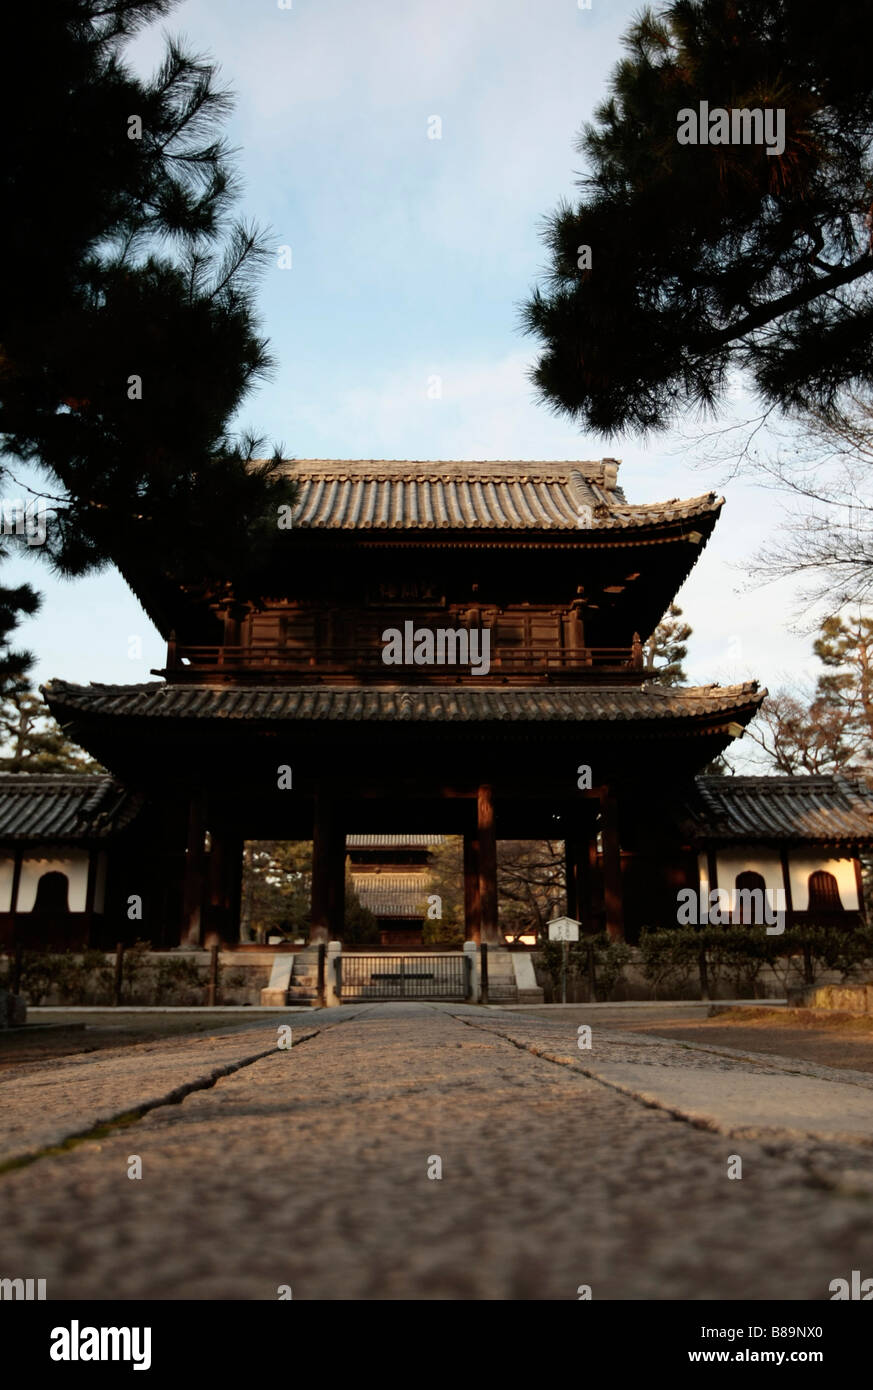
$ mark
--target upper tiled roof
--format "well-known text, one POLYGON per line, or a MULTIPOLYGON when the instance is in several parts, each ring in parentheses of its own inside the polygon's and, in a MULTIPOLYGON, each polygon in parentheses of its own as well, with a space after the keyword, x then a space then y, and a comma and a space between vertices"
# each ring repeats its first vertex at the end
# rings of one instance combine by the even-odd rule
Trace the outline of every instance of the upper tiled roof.
POLYGON ((433 462, 365 460, 308 460, 289 461, 288 470, 300 484, 292 525, 306 529, 379 530, 561 530, 568 531, 635 528, 715 516, 724 501, 711 492, 689 500, 639 505, 628 504, 617 482, 618 461, 608 459, 596 462, 571 461, 433 462))
POLYGON ((766 694, 754 681, 735 686, 667 687, 652 682, 636 687, 477 687, 423 686, 390 688, 369 686, 217 687, 158 683, 129 686, 100 685, 78 686, 54 680, 42 689, 53 715, 62 720, 81 714, 104 717, 260 721, 355 721, 467 723, 492 722, 544 722, 672 720, 721 715, 758 706, 766 694))
POLYGON ((140 800, 108 775, 82 774, 68 776, 53 774, 1 773, 0 778, 0 841, 20 840, 75 841, 109 837, 131 821, 140 807, 140 800))
POLYGON ((698 839, 718 841, 751 841, 773 839, 826 844, 869 842, 873 846, 873 793, 863 785, 847 778, 835 776, 781 776, 765 777, 699 776, 695 780, 698 799, 690 809, 692 827, 698 839))

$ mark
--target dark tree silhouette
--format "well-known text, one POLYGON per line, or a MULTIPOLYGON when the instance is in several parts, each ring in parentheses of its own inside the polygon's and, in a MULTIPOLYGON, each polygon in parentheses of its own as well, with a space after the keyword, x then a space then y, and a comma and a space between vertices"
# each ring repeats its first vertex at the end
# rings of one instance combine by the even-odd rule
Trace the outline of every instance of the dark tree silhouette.
POLYGON ((871 130, 873 126, 873 8, 837 0, 824 11, 814 0, 678 0, 657 12, 645 10, 623 39, 627 54, 612 73, 611 92, 577 142, 589 165, 578 205, 562 204, 548 221, 545 239, 551 253, 548 279, 524 306, 525 325, 544 345, 533 377, 546 404, 603 434, 662 428, 687 406, 713 410, 723 398, 731 370, 743 369, 767 404, 781 408, 832 408, 842 390, 873 382, 873 254, 871 250, 871 130), (680 111, 698 111, 703 100, 713 109, 784 111, 784 150, 758 143, 679 143, 680 111))
POLYGON ((65 573, 82 573, 123 557, 128 576, 146 568, 195 585, 205 577, 226 576, 243 598, 250 573, 278 534, 277 507, 292 500, 293 490, 272 461, 249 465, 260 443, 229 432, 237 409, 271 364, 254 312, 253 279, 269 253, 263 233, 229 219, 239 189, 232 153, 220 132, 231 98, 217 83, 215 65, 170 40, 162 66, 149 82, 141 82, 123 60, 124 46, 143 25, 170 12, 171 0, 48 0, 39 6, 16 5, 5 15, 0 90, 4 146, 2 168, 6 213, 0 226, 0 433, 8 456, 36 464, 58 513, 42 551, 65 573))

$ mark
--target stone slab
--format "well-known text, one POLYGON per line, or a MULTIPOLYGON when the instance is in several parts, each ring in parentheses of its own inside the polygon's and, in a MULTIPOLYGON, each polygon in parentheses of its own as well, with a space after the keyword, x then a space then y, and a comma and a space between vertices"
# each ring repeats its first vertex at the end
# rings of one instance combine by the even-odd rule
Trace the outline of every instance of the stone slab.
POLYGON ((629 1095, 725 1133, 777 1131, 828 1138, 873 1140, 873 1093, 868 1089, 839 1081, 805 1076, 765 1074, 755 1070, 698 1067, 688 1071, 674 1067, 624 1063, 598 1063, 585 1067, 585 1072, 629 1095))
MULTIPOLYGON (((0 1112, 4 1118, 0 1134, 0 1163, 23 1157, 83 1133, 127 1113, 185 1094, 192 1087, 203 1085, 237 1067, 277 1050, 277 1028, 266 1021, 262 1027, 215 1036, 177 1036, 155 1042, 11 1067, 0 1073, 0 1112)), ((318 1030, 294 1028, 294 1042, 310 1036, 318 1030)))

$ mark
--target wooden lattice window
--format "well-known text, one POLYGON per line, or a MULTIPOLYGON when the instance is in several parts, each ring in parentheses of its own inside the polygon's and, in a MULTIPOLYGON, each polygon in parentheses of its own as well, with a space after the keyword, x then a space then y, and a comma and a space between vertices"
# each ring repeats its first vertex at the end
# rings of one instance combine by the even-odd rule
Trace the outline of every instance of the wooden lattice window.
POLYGON ((33 912, 38 913, 65 914, 69 912, 68 896, 69 882, 67 875, 58 871, 51 871, 43 874, 38 881, 33 912))
POLYGON ((737 875, 735 881, 735 910, 732 917, 735 923, 747 925, 759 925, 764 921, 766 906, 766 886, 764 877, 756 871, 745 871, 737 875))
POLYGON ((810 874, 808 881, 809 898, 808 911, 813 912, 839 912, 843 911, 836 877, 828 871, 818 870, 810 874))

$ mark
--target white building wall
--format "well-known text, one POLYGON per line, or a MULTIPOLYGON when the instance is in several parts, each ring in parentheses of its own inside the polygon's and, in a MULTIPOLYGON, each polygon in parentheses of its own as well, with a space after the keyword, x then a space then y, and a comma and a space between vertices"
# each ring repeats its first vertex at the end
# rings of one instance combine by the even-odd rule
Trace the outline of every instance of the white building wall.
POLYGON ((843 908, 849 912, 859 908, 854 860, 849 858, 832 859, 806 851, 795 853, 789 853, 789 869, 794 911, 800 912, 808 910, 809 896, 808 879, 815 870, 826 870, 836 878, 843 908))
MULTIPOLYGON (((728 890, 731 896, 731 911, 736 908, 736 892, 735 883, 738 875, 745 872, 756 872, 763 878, 766 890, 776 891, 784 887, 781 859, 778 852, 768 849, 759 849, 752 846, 726 849, 719 849, 716 853, 716 869, 719 887, 728 890)), ((778 900, 771 897, 770 901, 778 904, 778 900)))
POLYGON ((7 912, 11 910, 11 899, 13 883, 15 860, 14 856, 1 856, 0 861, 0 912, 7 912))
MULTIPOLYGON (((788 861, 793 909, 798 912, 807 911, 809 902, 809 877, 815 871, 823 870, 833 874, 837 881, 842 905, 846 911, 857 911, 859 907, 854 859, 850 858, 831 859, 826 855, 807 850, 788 853, 788 861)), ((763 877, 766 888, 774 890, 783 888, 784 883, 780 855, 772 849, 751 846, 716 850, 716 870, 719 887, 730 891, 732 910, 735 906, 735 884, 737 876, 744 872, 757 872, 763 877)), ((698 856, 700 891, 705 902, 710 889, 706 852, 701 852, 698 856)))
POLYGON ((35 903, 38 882, 45 873, 58 871, 66 874, 69 882, 68 901, 70 912, 85 912, 89 856, 88 850, 70 850, 62 857, 42 857, 36 854, 23 860, 16 911, 25 912, 32 911, 35 903))

